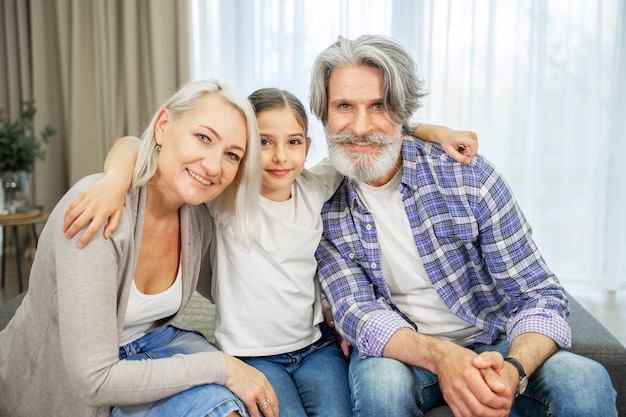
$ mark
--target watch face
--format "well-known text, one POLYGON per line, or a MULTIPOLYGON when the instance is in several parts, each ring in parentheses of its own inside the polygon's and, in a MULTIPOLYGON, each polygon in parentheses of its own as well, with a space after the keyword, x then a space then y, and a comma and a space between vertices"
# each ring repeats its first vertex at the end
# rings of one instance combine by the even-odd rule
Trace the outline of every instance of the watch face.
POLYGON ((528 383, 528 379, 527 377, 523 377, 520 381, 518 385, 517 391, 517 395, 523 394, 526 390, 528 383))

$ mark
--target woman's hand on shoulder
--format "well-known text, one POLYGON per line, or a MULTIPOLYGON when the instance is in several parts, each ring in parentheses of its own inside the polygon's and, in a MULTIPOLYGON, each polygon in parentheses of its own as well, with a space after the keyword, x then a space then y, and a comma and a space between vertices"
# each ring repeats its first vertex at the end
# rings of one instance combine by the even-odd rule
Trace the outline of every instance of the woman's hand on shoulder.
POLYGON ((67 238, 73 238, 83 227, 87 226, 78 243, 79 248, 84 248, 104 223, 108 220, 108 223, 104 230, 104 237, 108 238, 118 229, 124 206, 124 200, 126 189, 119 186, 113 177, 108 177, 104 175, 100 180, 83 191, 79 195, 68 207, 64 216, 63 231, 67 238))
POLYGON ((73 201, 65 212, 63 230, 67 238, 72 237, 88 224, 87 228, 80 238, 77 247, 84 248, 108 218, 108 223, 104 230, 104 237, 109 238, 119 225, 123 211, 125 194, 131 184, 134 169, 141 142, 138 138, 131 136, 126 136, 116 140, 105 161, 104 168, 104 174, 100 180, 85 190, 73 201))

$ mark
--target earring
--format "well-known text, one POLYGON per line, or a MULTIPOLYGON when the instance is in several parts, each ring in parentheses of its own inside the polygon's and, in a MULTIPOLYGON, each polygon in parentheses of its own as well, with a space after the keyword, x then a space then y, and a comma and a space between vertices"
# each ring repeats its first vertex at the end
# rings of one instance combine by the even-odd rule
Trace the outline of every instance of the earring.
POLYGON ((157 152, 160 152, 161 150, 161 145, 157 144, 156 149, 157 152))

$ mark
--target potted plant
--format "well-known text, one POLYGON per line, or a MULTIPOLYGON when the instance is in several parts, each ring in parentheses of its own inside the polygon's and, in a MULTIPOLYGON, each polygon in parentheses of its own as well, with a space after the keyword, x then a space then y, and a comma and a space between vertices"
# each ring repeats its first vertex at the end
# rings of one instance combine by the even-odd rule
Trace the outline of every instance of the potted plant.
POLYGON ((21 206, 28 203, 28 191, 27 174, 32 172, 36 159, 45 160, 45 153, 41 144, 47 144, 49 140, 56 132, 55 127, 47 126, 37 135, 34 130, 34 116, 36 112, 35 101, 31 100, 23 102, 23 110, 19 118, 12 120, 4 114, 4 109, 0 109, 0 175, 4 197, 0 204, 4 203, 4 210, 13 213, 21 206))

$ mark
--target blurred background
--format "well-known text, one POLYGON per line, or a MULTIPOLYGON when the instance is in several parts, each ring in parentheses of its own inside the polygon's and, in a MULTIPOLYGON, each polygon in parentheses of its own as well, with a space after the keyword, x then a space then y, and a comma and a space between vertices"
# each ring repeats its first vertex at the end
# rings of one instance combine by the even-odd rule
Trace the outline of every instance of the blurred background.
MULTIPOLYGON (((429 93, 416 116, 417 120, 478 132, 479 150, 504 173, 534 229, 537 243, 553 269, 564 280, 617 290, 626 278, 626 184, 626 170, 620 161, 626 154, 626 45, 625 10, 623 1, 579 0, 476 0, 386 1, 346 0, 225 2, 194 0, 192 72, 195 78, 219 77, 249 92, 264 85, 289 89, 308 104, 309 75, 314 58, 341 34, 351 39, 365 33, 390 35, 412 52, 429 93)), ((314 118, 312 162, 326 155, 325 137, 318 121, 314 118)))
MULTIPOLYGON (((316 55, 342 35, 352 38, 365 33, 391 36, 413 53, 429 94, 414 119, 478 133, 479 151, 495 164, 509 182, 534 231, 535 240, 553 270, 570 289, 623 295, 626 282, 626 156, 626 8, 623 0, 177 0, 0 0, 0 108, 13 115, 19 113, 23 100, 34 98, 37 103, 36 125, 54 125, 59 131, 46 147, 46 160, 37 162, 31 177, 32 200, 50 210, 76 179, 101 170, 105 155, 117 137, 140 134, 157 104, 189 79, 218 78, 234 85, 246 94, 266 86, 289 89, 308 105, 309 72, 316 55)), ((310 165, 327 155, 323 130, 315 118, 311 116, 313 144, 310 165)))

